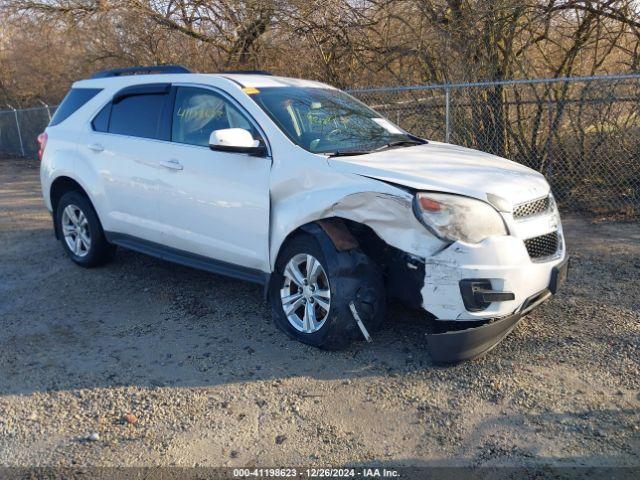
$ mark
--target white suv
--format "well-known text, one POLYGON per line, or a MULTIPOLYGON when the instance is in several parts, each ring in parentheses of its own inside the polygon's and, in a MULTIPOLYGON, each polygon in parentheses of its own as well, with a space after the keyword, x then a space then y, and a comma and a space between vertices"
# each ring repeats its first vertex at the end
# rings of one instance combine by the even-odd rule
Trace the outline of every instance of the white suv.
POLYGON ((526 313, 550 297, 566 277, 567 263, 560 219, 549 185, 541 174, 519 164, 486 153, 415 137, 339 89, 313 81, 276 77, 264 72, 193 74, 181 67, 163 66, 104 71, 73 85, 44 133, 40 135, 41 179, 45 204, 53 214, 55 233, 71 260, 84 267, 93 267, 110 259, 117 245, 193 267, 263 284, 278 326, 296 339, 323 348, 339 348, 381 326, 387 300, 394 299, 431 314, 437 332, 426 336, 433 359, 443 363, 475 357, 496 345, 526 313))

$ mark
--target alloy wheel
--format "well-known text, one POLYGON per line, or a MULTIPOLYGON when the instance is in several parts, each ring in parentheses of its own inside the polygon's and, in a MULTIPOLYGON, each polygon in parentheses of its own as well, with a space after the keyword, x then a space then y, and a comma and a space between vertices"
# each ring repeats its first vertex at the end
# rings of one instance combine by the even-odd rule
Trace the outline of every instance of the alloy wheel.
POLYGON ((79 257, 84 257, 89 253, 91 246, 91 236, 87 219, 83 211, 75 205, 69 203, 63 211, 61 222, 62 231, 66 244, 73 254, 79 257))
POLYGON ((284 281, 280 293, 283 310, 290 324, 299 331, 306 333, 313 333, 321 329, 328 317, 331 303, 331 294, 327 275, 320 262, 313 255, 301 253, 291 257, 284 270, 284 281))

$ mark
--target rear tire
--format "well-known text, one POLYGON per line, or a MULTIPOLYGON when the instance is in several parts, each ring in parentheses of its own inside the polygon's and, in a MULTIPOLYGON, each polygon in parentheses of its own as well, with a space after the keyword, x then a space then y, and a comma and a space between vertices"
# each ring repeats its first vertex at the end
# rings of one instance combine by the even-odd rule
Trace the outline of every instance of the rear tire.
POLYGON ((278 327, 296 340, 324 349, 335 350, 347 347, 353 339, 364 338, 351 312, 349 304, 352 300, 369 333, 379 328, 385 317, 385 291, 381 273, 377 265, 359 249, 337 251, 325 233, 318 227, 313 235, 309 233, 298 234, 283 247, 276 263, 276 269, 270 281, 269 298, 275 322, 278 327), (313 283, 306 266, 310 263, 315 268, 314 260, 320 264, 322 273, 316 283, 316 292, 322 292, 319 297, 309 290, 313 283), (316 322, 305 324, 305 315, 315 297, 316 322), (291 263, 299 265, 302 276, 297 283, 292 280, 291 263), (318 301, 325 304, 329 303, 328 310, 318 305, 318 301))
POLYGON ((93 207, 87 197, 78 191, 71 191, 64 194, 57 203, 55 217, 57 233, 63 248, 72 261, 81 266, 87 268, 95 267, 111 260, 116 248, 106 240, 101 224, 93 207))

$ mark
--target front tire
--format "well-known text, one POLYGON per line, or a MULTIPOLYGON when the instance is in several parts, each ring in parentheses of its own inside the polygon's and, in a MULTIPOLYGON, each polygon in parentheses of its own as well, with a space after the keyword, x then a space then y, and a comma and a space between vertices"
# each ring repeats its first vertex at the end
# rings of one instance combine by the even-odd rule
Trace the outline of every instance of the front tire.
POLYGON ((57 204, 55 216, 59 239, 67 255, 77 264, 83 267, 88 268, 100 265, 112 259, 115 247, 107 242, 103 230, 96 213, 87 197, 77 191, 71 191, 64 194, 57 204))
POLYGON ((323 231, 317 227, 315 234, 306 233, 298 234, 287 243, 278 258, 275 271, 270 282, 269 297, 276 325, 290 336, 304 343, 326 349, 333 350, 345 348, 355 339, 363 337, 348 305, 353 301, 366 327, 370 332, 378 328, 384 319, 385 309, 384 286, 380 269, 360 250, 338 251, 323 231))

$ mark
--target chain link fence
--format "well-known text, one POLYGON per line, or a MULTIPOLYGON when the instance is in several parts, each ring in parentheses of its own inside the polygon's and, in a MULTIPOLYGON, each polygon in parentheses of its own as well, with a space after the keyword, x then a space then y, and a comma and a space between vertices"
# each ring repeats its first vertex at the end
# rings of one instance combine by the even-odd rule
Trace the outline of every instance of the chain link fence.
POLYGON ((640 74, 618 76, 523 80, 354 90, 349 92, 410 132, 428 139, 453 143, 488 152, 522 163, 544 174, 551 184, 554 193, 564 211, 570 211, 611 218, 634 218, 640 216, 640 74))
POLYGON ((38 149, 37 137, 47 126, 56 108, 57 107, 45 105, 41 107, 22 109, 0 110, 0 154, 12 156, 32 157, 36 158, 38 149))
MULTIPOLYGON (((640 216, 640 75, 584 77, 381 88, 353 90, 349 92, 410 132, 428 139, 448 142, 482 150, 517 161, 543 173, 549 181, 563 210, 613 218, 634 218, 640 216)), ((44 106, 39 108, 0 111, 0 154, 35 157, 38 149, 36 138, 46 127, 55 107, 44 106)))

